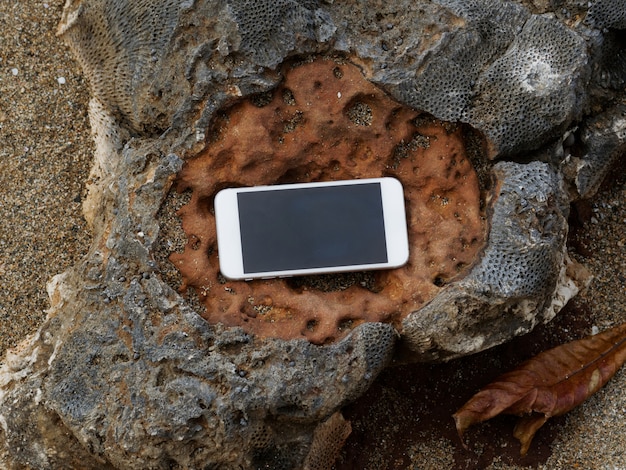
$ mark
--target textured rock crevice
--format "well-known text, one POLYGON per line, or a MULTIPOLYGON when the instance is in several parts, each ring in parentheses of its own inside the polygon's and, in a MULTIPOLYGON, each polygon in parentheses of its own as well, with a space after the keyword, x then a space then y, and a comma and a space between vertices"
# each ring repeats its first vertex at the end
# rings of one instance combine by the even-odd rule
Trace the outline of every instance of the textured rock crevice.
POLYGON ((480 262, 468 276, 452 285, 416 314, 407 318, 403 324, 404 342, 423 359, 448 359, 464 355, 469 351, 479 351, 504 342, 503 332, 525 333, 541 322, 549 321, 568 300, 586 283, 584 276, 572 279, 573 275, 549 267, 570 265, 565 246, 567 231, 568 202, 561 177, 546 164, 537 162, 526 165, 502 162, 496 165, 494 170, 499 176, 500 183, 494 203, 488 244, 480 262))
POLYGON ((305 338, 317 344, 338 340, 364 321, 385 321, 400 329, 402 320, 434 297, 444 285, 463 277, 476 261, 484 245, 487 228, 479 180, 469 161, 485 158, 482 154, 469 156, 466 127, 442 122, 406 107, 390 99, 379 89, 364 80, 356 67, 345 61, 318 59, 303 64, 287 65, 286 79, 277 89, 221 110, 210 128, 207 148, 196 157, 187 161, 179 176, 178 191, 192 190, 191 201, 178 211, 189 240, 184 252, 172 254, 171 259, 183 276, 183 288, 193 287, 206 307, 204 316, 209 322, 242 327, 253 334, 284 338, 305 338), (247 282, 228 281, 219 274, 213 203, 216 191, 227 186, 325 181, 383 176, 397 177, 404 185, 411 249, 410 262, 403 268, 341 278, 346 283, 321 285, 320 277, 291 280, 274 280, 247 282))

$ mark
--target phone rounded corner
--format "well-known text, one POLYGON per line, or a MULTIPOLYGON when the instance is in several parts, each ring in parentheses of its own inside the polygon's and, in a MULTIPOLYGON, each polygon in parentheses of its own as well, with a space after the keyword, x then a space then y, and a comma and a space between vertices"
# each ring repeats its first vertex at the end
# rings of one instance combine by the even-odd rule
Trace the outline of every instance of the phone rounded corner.
POLYGON ((219 191, 215 194, 213 202, 214 206, 214 208, 217 208, 221 203, 228 195, 228 190, 231 188, 226 188, 219 191))
POLYGON ((410 254, 408 250, 404 251, 406 252, 399 253, 399 255, 394 259, 390 260, 390 265, 391 263, 393 268, 398 268, 402 267, 408 263, 410 258, 410 254))
POLYGON ((224 270, 221 266, 220 268, 220 274, 228 281, 239 281, 244 279, 243 273, 229 273, 228 269, 224 270))
POLYGON ((397 178, 391 176, 387 176, 382 178, 383 181, 386 181, 386 184, 388 184, 393 187, 402 191, 403 193, 404 189, 402 182, 397 178))
POLYGON ((408 249, 407 250, 403 257, 402 258, 401 265, 400 263, 399 267, 406 265, 409 262, 410 258, 410 253, 408 249))

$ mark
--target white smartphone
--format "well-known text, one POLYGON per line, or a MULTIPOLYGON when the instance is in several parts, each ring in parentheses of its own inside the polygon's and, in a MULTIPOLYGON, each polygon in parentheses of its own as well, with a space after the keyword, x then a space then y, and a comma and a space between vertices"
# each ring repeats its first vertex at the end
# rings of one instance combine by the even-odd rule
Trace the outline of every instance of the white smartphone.
POLYGON ((395 268, 407 263, 409 253, 403 187, 396 178, 382 178, 223 189, 216 195, 214 203, 217 230, 218 256, 221 273, 227 278, 233 280, 267 278, 340 272, 395 268))

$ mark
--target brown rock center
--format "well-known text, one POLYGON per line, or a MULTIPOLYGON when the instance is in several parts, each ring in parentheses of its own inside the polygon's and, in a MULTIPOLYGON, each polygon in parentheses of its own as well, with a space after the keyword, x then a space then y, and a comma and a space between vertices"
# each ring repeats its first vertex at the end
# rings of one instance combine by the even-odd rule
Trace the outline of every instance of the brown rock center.
POLYGON ((285 66, 283 83, 273 91, 247 98, 217 113, 209 130, 205 150, 186 162, 179 176, 177 191, 192 190, 191 201, 178 212, 188 241, 183 253, 173 253, 170 259, 180 271, 183 279, 182 291, 192 286, 207 309, 202 315, 208 322, 240 327, 254 335, 287 339, 305 338, 314 343, 322 344, 338 340, 361 322, 391 322, 399 329, 403 318, 432 299, 448 281, 463 276, 477 259, 485 243, 487 230, 478 178, 466 151, 465 128, 442 122, 393 100, 381 90, 364 79, 360 69, 353 64, 326 59, 318 59, 301 64, 285 66), (375 177, 392 175, 404 184, 411 259, 406 266, 393 270, 302 278, 243 281, 227 281, 219 272, 213 204, 214 194, 226 187, 248 186, 375 177))

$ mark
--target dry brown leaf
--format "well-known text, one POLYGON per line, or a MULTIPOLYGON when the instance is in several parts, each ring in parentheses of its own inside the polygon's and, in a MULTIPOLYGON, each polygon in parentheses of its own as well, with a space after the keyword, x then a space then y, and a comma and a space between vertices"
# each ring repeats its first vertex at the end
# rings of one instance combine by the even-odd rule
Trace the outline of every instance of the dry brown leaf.
POLYGON ((473 424, 485 421, 502 413, 522 416, 514 431, 514 436, 521 442, 521 454, 525 455, 536 432, 550 417, 564 414, 580 404, 598 390, 610 379, 626 360, 626 323, 598 334, 565 344, 539 354, 512 371, 504 374, 476 394, 453 415, 459 435, 462 439, 467 428, 473 424))

